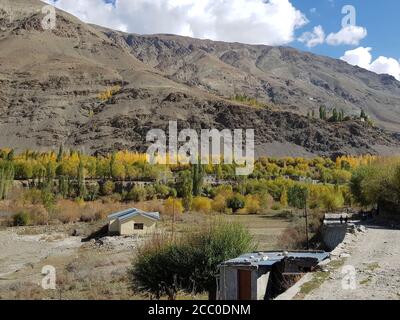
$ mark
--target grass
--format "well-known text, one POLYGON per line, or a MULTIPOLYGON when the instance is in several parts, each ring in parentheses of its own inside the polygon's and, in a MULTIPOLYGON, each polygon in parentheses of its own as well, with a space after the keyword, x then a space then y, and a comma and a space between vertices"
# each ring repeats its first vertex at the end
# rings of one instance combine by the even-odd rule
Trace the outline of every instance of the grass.
POLYGON ((326 267, 328 271, 319 271, 314 273, 312 279, 301 286, 299 293, 297 294, 295 298, 297 300, 301 300, 307 295, 319 288, 329 277, 332 273, 332 271, 336 270, 343 266, 344 264, 344 259, 338 259, 331 261, 328 265, 327 263, 326 267))

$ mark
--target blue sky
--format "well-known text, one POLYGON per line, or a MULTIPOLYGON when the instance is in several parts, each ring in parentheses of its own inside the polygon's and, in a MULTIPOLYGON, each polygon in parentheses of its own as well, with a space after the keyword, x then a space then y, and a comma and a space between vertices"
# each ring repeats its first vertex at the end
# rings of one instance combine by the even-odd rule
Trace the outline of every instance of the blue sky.
MULTIPOLYGON (((341 21, 343 16, 341 12, 343 6, 349 4, 353 5, 356 10, 357 25, 367 28, 368 33, 367 37, 360 41, 360 45, 373 48, 373 56, 383 56, 400 58, 400 38, 397 33, 400 28, 400 21, 399 17, 400 9, 400 1, 396 0, 373 1, 369 0, 336 0, 332 1, 326 0, 319 1, 307 0, 292 0, 293 5, 305 13, 310 22, 302 28, 296 31, 297 34, 309 30, 311 26, 322 25, 326 33, 333 32, 337 32, 341 27, 341 21), (313 8, 317 8, 315 13, 309 12, 313 8)), ((324 44, 310 49, 301 43, 296 41, 290 44, 290 45, 303 50, 308 50, 313 52, 338 58, 342 56, 344 51, 354 48, 359 46, 349 45, 331 46, 324 44)))
POLYGON ((44 0, 58 7, 77 16, 84 21, 128 32, 142 34, 168 33, 206 39, 257 44, 292 46, 299 49, 337 58, 377 73, 387 73, 400 80, 400 40, 397 35, 400 25, 398 17, 400 10, 400 0, 373 1, 369 0, 204 0, 44 0), (356 24, 342 25, 342 8, 346 5, 351 5, 355 10, 356 24))

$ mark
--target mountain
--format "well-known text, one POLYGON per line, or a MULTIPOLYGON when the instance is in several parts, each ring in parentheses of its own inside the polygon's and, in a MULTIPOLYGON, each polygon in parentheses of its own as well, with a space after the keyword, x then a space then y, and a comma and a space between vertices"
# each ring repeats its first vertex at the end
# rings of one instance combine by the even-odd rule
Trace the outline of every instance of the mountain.
POLYGON ((41 26, 43 2, 34 0, 13 0, 11 20, 8 11, 0 8, 0 147, 13 147, 19 150, 27 148, 42 150, 57 149, 60 144, 72 148, 83 148, 88 152, 106 152, 116 149, 146 150, 145 134, 152 128, 166 128, 169 120, 178 120, 179 129, 188 128, 254 128, 256 132, 256 150, 258 155, 290 156, 334 156, 344 154, 392 154, 398 152, 400 144, 399 130, 400 114, 400 83, 390 76, 377 75, 337 60, 305 53, 289 48, 233 44, 165 35, 143 36, 123 33, 84 23, 67 13, 57 10, 56 29, 43 31, 41 26), (362 108, 375 119, 379 127, 371 127, 360 121, 332 123, 304 116, 312 108, 316 110, 322 103, 330 107, 343 107, 346 113, 358 114, 362 108), (267 104, 252 106, 231 100, 233 94, 245 94, 267 104), (101 99, 100 95, 111 88, 116 88, 108 99, 101 99))
POLYGON ((202 89, 222 97, 231 97, 238 94, 254 97, 266 103, 272 103, 290 111, 296 111, 305 115, 313 110, 317 112, 320 106, 324 105, 330 109, 343 109, 348 115, 359 115, 362 109, 373 118, 378 125, 389 130, 400 131, 400 83, 394 77, 387 75, 379 75, 361 68, 352 66, 343 61, 299 51, 294 48, 219 42, 207 40, 201 40, 172 35, 153 35, 145 36, 125 33, 99 28, 111 39, 125 47, 138 59, 164 73, 172 80, 202 89))

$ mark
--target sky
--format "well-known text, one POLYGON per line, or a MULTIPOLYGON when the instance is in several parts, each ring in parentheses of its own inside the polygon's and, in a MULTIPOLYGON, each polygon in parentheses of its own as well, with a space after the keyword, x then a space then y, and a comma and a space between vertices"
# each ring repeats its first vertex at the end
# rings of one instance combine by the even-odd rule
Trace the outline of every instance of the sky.
POLYGON ((400 1, 396 0, 373 1, 369 0, 203 0, 44 0, 78 17, 83 21, 100 25, 127 32, 142 34, 169 33, 199 38, 244 43, 289 46, 342 60, 380 74, 390 74, 400 81, 400 37, 396 34, 400 27, 398 16, 400 9, 400 1))

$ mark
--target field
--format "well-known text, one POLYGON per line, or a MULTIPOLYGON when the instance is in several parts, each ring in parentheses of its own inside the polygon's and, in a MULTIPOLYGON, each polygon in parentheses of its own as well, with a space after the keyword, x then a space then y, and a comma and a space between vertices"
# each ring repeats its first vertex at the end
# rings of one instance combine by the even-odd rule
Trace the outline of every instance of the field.
MULTIPOLYGON (((104 225, 106 221, 100 221, 95 223, 87 223, 63 224, 52 226, 39 226, 4 228, 0 231, 0 299, 143 299, 144 297, 134 295, 129 288, 129 284, 126 273, 134 258, 136 249, 145 239, 133 237, 107 237, 97 241, 80 242, 83 238, 104 225), (40 285, 43 278, 41 271, 44 265, 51 265, 56 268, 57 284, 57 290, 43 290, 40 285), (77 232, 80 236, 71 236, 77 232)), ((266 250, 277 249, 276 241, 281 232, 289 225, 290 221, 272 214, 266 215, 253 215, 219 216, 219 218, 241 223, 247 227, 254 236, 259 245, 259 250, 266 250)), ((174 230, 178 232, 184 232, 187 227, 212 219, 209 215, 195 214, 185 214, 175 221, 174 230)), ((160 222, 159 229, 170 232, 172 228, 172 219, 168 218, 160 222)), ((179 299, 201 299, 207 297, 199 296, 180 296, 179 299)))

